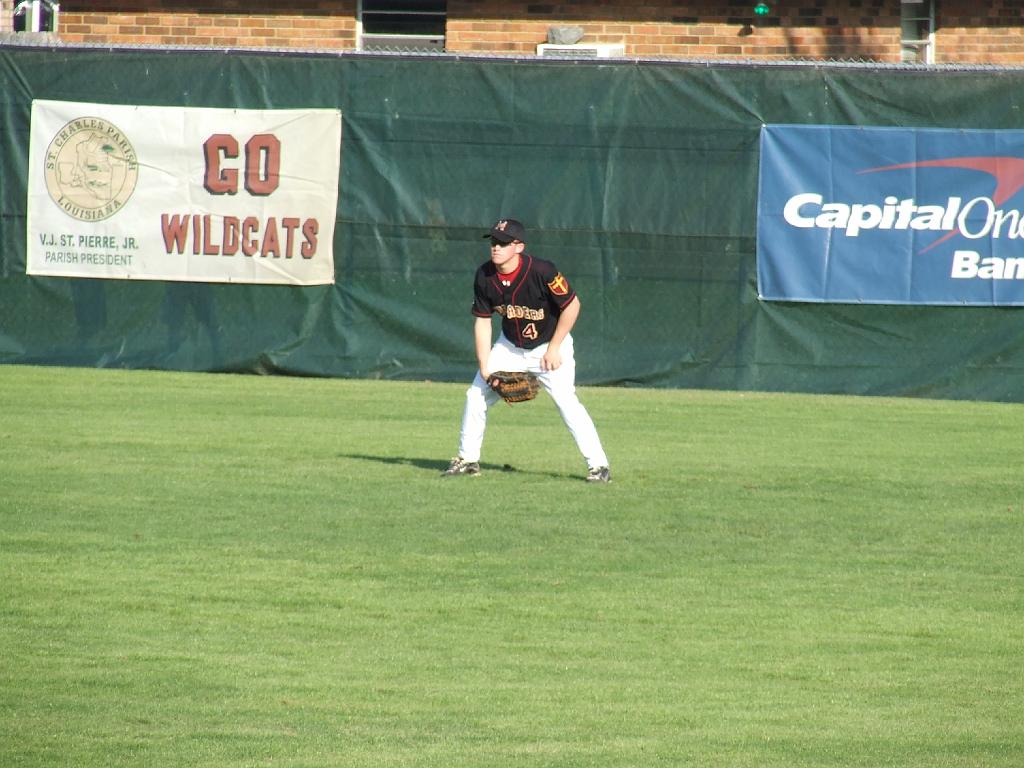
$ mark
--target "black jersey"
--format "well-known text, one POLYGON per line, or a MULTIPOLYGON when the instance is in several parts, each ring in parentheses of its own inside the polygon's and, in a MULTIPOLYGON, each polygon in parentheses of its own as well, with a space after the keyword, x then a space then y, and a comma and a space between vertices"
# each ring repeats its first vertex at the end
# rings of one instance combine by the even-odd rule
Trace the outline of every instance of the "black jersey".
POLYGON ((519 270, 508 285, 503 284, 502 276, 491 261, 486 262, 476 271, 474 288, 475 298, 471 312, 478 317, 489 317, 496 312, 502 316, 502 332, 511 343, 521 348, 531 349, 551 341, 561 311, 577 296, 568 282, 552 263, 523 253, 519 270))

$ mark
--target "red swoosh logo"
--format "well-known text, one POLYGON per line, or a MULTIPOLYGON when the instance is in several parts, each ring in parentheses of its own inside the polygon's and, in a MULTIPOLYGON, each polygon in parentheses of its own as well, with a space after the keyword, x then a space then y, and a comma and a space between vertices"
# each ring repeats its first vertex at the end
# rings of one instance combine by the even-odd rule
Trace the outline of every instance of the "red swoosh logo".
MULTIPOLYGON (((998 206, 1013 197, 1024 185, 1024 159, 1015 157, 961 157, 954 158, 906 163, 866 169, 858 173, 871 173, 885 171, 925 167, 942 167, 974 170, 989 174, 994 178, 996 185, 991 200, 998 206)), ((925 253, 945 241, 961 233, 959 228, 948 233, 920 251, 925 253)))

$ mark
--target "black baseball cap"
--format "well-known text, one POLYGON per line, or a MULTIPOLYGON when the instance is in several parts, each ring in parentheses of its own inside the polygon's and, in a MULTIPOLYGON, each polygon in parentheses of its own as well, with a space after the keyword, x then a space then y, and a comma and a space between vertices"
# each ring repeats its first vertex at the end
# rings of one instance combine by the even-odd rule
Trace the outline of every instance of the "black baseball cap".
POLYGON ((492 227, 489 233, 483 236, 485 238, 492 238, 502 243, 506 244, 516 241, 525 242, 525 228, 521 222, 513 219, 499 219, 492 227))

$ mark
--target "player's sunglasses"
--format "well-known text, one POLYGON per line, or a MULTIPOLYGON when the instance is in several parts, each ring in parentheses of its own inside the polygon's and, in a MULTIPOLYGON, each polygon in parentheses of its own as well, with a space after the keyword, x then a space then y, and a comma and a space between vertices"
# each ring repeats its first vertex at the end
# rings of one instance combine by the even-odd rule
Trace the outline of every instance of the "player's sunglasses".
POLYGON ((495 246, 504 247, 512 244, 517 241, 504 242, 492 237, 490 240, 490 244, 493 248, 495 246))

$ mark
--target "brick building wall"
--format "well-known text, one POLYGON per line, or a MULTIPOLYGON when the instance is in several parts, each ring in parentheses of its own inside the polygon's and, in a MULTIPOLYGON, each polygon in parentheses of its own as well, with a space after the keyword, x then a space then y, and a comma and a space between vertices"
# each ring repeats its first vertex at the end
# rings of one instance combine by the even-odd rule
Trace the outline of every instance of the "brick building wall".
POLYGON ((752 12, 754 2, 677 2, 661 0, 615 6, 590 2, 513 4, 499 0, 449 0, 448 49, 455 51, 499 50, 522 53, 534 53, 537 43, 545 40, 549 26, 581 26, 586 42, 624 42, 626 56, 733 59, 862 58, 883 61, 900 60, 900 21, 898 0, 808 0, 772 3, 773 13, 766 19, 756 20, 752 12))
MULTIPOLYGON (((446 46, 451 52, 534 54, 553 26, 579 26, 585 31, 583 42, 623 42, 626 56, 719 59, 859 59, 893 63, 900 61, 900 0, 773 0, 770 17, 755 21, 752 0, 647 0, 643 3, 535 0, 448 0, 446 46)), ((357 0, 66 0, 61 0, 59 39, 68 43, 133 44, 352 50, 358 46, 357 0)), ((1024 65, 1024 0, 935 0, 935 62, 1024 65)), ((0 21, 8 31, 15 0, 0 0, 0 21)))
POLYGON ((961 0, 956 2, 942 2, 937 11, 942 8, 941 25, 937 34, 941 41, 937 48, 942 60, 962 63, 997 64, 1024 64, 1024 0, 997 0, 984 3, 961 0))
POLYGON ((356 47, 356 0, 188 0, 61 0, 59 37, 64 42, 75 43, 174 45, 229 47, 258 47, 350 50, 356 47))

